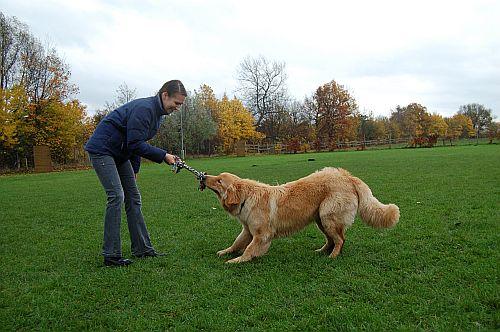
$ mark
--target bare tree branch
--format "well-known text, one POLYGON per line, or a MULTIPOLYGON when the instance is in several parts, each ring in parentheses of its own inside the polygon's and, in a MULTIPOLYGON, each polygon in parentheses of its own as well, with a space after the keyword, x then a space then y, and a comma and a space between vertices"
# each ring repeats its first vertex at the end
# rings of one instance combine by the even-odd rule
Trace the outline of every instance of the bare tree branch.
POLYGON ((287 76, 285 72, 285 63, 271 62, 262 56, 256 58, 248 57, 243 60, 238 71, 238 75, 239 87, 237 91, 247 107, 249 108, 256 120, 256 126, 260 127, 263 121, 270 118, 271 114, 277 114, 280 103, 284 103, 287 95, 286 84, 287 76))

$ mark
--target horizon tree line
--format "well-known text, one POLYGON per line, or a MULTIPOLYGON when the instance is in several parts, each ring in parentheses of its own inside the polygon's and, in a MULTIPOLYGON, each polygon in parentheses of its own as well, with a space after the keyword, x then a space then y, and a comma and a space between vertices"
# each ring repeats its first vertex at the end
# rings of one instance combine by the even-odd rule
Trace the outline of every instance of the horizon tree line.
MULTIPOLYGON (((341 142, 390 138, 408 138, 410 146, 433 145, 439 139, 452 141, 458 138, 487 136, 491 139, 499 138, 499 124, 492 119, 492 111, 481 104, 473 103, 460 106, 455 115, 446 118, 436 113, 430 113, 424 105, 414 103, 404 106, 397 105, 388 117, 380 116, 374 117, 371 112, 361 112, 354 97, 345 87, 334 80, 323 84, 302 100, 297 100, 289 95, 286 85, 287 78, 285 62, 270 61, 263 56, 244 58, 237 69, 238 90, 232 98, 224 94, 222 98, 217 98, 212 88, 205 84, 189 92, 182 113, 177 113, 165 119, 154 143, 173 151, 180 151, 181 119, 186 149, 191 154, 233 153, 236 142, 242 140, 281 143, 297 146, 308 145, 313 147, 325 144, 333 148, 341 142)), ((79 88, 70 81, 71 72, 69 66, 59 57, 55 48, 44 44, 30 32, 29 27, 14 17, 8 17, 0 12, 0 168, 19 168, 23 163, 33 164, 33 146, 40 145, 49 145, 53 160, 61 165, 85 158, 83 146, 97 124, 107 113, 137 97, 136 89, 123 83, 118 86, 112 101, 108 101, 92 115, 88 115, 85 107, 76 97, 79 88)))

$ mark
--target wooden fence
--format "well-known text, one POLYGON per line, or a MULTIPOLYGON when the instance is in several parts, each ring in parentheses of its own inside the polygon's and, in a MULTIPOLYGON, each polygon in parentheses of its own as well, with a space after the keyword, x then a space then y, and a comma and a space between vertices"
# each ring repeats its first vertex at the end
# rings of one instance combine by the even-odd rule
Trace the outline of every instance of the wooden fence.
POLYGON ((265 143, 255 144, 245 143, 244 149, 246 153, 255 154, 266 153, 271 154, 304 152, 311 151, 328 151, 348 149, 364 149, 369 147, 384 146, 390 147, 393 145, 406 144, 410 140, 407 138, 401 138, 397 139, 384 139, 360 141, 338 142, 331 144, 324 142, 317 144, 311 142, 299 144, 295 143, 286 144, 284 143, 265 143))

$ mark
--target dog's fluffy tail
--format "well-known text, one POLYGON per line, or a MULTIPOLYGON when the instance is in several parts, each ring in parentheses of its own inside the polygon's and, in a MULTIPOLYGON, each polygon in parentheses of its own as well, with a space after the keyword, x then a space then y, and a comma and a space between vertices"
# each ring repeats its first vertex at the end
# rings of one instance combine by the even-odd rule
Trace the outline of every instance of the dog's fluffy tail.
POLYGON ((398 206, 394 204, 383 204, 374 197, 370 189, 363 181, 353 176, 351 179, 357 192, 359 200, 358 207, 358 211, 362 219, 366 224, 375 228, 388 228, 394 226, 399 221, 400 213, 398 206))

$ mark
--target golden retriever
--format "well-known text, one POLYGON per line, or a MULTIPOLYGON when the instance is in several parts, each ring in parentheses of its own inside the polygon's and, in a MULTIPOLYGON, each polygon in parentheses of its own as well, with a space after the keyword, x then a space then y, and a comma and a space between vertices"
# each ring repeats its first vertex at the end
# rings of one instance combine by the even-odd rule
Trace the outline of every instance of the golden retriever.
POLYGON ((345 240, 345 229, 353 224, 357 211, 365 223, 373 227, 386 228, 393 226, 398 222, 400 214, 397 206, 393 204, 386 205, 379 202, 365 183, 344 169, 327 167, 308 176, 282 185, 272 186, 248 179, 242 179, 230 173, 222 173, 217 176, 206 175, 204 184, 216 194, 222 206, 228 213, 237 218, 243 227, 241 232, 230 247, 216 253, 220 256, 230 253, 243 251, 242 255, 226 262, 237 263, 248 261, 266 253, 273 238, 292 234, 314 221, 326 238, 326 244, 316 251, 324 252, 333 258, 340 254, 345 240))

